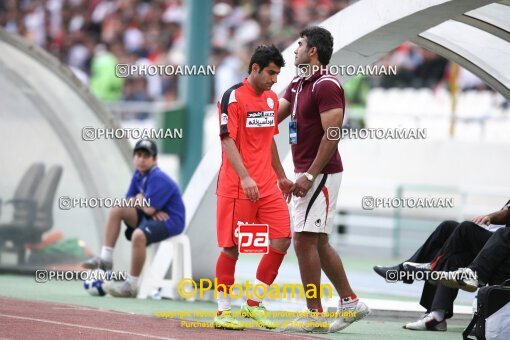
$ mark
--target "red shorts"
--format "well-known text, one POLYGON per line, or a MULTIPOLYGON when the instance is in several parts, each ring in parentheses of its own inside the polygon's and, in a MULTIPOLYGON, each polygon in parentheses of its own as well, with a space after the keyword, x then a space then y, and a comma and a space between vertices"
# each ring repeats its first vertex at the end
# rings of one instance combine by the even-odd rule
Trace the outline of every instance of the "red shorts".
POLYGON ((287 238, 291 238, 290 225, 290 217, 288 208, 282 193, 279 192, 274 194, 260 199, 256 202, 253 202, 248 199, 238 199, 221 196, 217 196, 217 238, 219 247, 232 247, 237 246, 238 240, 236 231, 239 224, 249 223, 266 224, 269 226, 269 239, 287 238))

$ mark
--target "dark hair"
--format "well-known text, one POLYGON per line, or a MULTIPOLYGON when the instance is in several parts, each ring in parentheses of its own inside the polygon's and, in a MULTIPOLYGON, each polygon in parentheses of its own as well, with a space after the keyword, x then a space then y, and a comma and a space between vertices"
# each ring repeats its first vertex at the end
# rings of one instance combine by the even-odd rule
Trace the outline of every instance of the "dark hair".
POLYGON ((322 65, 328 65, 330 61, 332 55, 333 49, 333 37, 329 31, 321 27, 315 26, 304 29, 300 34, 300 37, 307 37, 307 50, 313 47, 316 47, 319 61, 322 65))
POLYGON ((285 66, 285 62, 279 50, 273 45, 269 46, 265 45, 259 45, 255 50, 252 56, 250 61, 248 70, 248 74, 250 74, 252 70, 252 65, 255 63, 259 65, 260 69, 259 73, 272 62, 277 66, 281 67, 285 66))

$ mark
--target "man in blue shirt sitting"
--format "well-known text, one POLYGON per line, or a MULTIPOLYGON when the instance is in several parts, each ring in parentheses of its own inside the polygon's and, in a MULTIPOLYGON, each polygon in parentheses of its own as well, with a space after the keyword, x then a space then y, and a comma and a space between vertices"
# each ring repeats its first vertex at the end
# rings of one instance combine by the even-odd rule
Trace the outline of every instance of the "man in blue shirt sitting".
POLYGON ((175 182, 157 167, 157 146, 152 140, 142 139, 136 143, 133 153, 133 162, 136 169, 132 178, 126 197, 136 204, 128 204, 128 207, 115 207, 110 210, 106 226, 104 241, 100 256, 90 259, 82 264, 83 268, 92 269, 100 268, 104 270, 111 270, 113 266, 113 250, 119 235, 122 221, 127 225, 125 236, 132 244, 131 268, 127 280, 120 285, 107 287, 108 292, 114 297, 136 297, 137 293, 138 279, 144 265, 146 254, 146 247, 153 243, 157 243, 182 232, 185 225, 185 210, 180 191, 175 182), (148 202, 150 206, 137 204, 141 202, 148 202))

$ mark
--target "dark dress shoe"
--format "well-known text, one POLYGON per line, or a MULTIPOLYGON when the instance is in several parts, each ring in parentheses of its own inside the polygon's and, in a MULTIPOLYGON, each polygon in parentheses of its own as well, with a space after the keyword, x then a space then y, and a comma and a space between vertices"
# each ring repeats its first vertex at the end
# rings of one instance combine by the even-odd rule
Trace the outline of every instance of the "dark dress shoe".
MULTIPOLYGON (((398 265, 385 267, 383 266, 374 266, 373 269, 375 272, 389 282, 393 282, 397 281, 397 277, 401 277, 404 275, 398 275, 396 274, 404 271, 402 264, 398 265)), ((404 278, 402 281, 407 284, 412 284, 413 280, 409 278, 404 278)))

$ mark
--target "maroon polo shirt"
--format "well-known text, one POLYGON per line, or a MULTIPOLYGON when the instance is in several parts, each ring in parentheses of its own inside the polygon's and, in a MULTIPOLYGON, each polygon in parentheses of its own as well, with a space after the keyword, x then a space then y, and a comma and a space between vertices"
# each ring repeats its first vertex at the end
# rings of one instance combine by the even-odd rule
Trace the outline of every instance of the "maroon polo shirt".
MULTIPOLYGON (((345 104, 344 91, 336 77, 324 71, 318 71, 306 80, 296 76, 289 85, 283 97, 290 102, 291 119, 297 121, 297 144, 292 144, 292 152, 295 169, 295 171, 300 173, 308 171, 316 156, 322 139, 325 132, 322 127, 320 114, 328 110, 336 108, 340 108, 345 110, 345 104), (295 103, 295 115, 292 115, 295 103)), ((336 151, 321 173, 328 174, 342 172, 343 168, 339 151, 336 151)))

